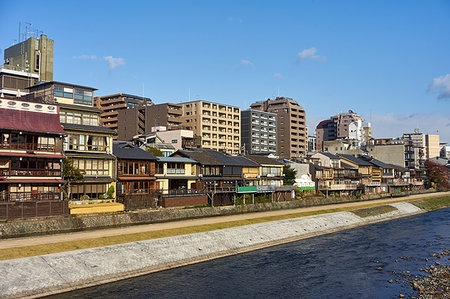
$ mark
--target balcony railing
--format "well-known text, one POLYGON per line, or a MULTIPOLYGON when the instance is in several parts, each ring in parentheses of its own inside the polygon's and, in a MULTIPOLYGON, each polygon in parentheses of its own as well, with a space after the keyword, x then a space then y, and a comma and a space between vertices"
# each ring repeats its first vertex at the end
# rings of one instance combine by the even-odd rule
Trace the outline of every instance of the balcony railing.
POLYGON ((17 169, 19 170, 13 169, 0 169, 0 176, 19 176, 40 177, 61 177, 61 170, 43 170, 17 169))
POLYGON ((41 151, 54 152, 56 148, 56 146, 51 144, 44 144, 46 145, 40 144, 30 143, 10 144, 0 143, 0 149, 18 150, 35 151, 41 151))
POLYGON ((61 200, 61 194, 58 192, 35 193, 32 192, 0 192, 0 201, 31 201, 52 200, 61 200))

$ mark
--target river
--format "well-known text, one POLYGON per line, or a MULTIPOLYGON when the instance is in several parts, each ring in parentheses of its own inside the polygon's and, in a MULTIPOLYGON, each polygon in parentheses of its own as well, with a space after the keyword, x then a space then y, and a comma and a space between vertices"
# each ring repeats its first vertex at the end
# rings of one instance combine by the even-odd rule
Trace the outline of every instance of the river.
MULTIPOLYGON (((240 298, 398 298, 399 294, 415 295, 409 286, 395 282, 396 276, 393 272, 411 271, 412 274, 418 274, 420 268, 435 262, 437 258, 429 256, 450 247, 450 208, 431 212, 343 231, 251 252, 169 270, 58 295, 51 298, 240 298)), ((444 265, 449 265, 449 259, 446 257, 438 262, 444 265)))

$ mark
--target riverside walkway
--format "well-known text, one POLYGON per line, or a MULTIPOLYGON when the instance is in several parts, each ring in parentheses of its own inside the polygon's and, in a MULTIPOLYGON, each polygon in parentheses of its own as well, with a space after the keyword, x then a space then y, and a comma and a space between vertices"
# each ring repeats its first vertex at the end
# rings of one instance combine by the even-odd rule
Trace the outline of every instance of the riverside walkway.
POLYGON ((450 192, 440 192, 438 193, 419 194, 403 197, 382 199, 366 201, 337 204, 317 206, 304 208, 291 209, 252 213, 248 213, 225 216, 220 216, 186 220, 158 223, 131 226, 125 227, 85 231, 39 236, 0 240, 0 250, 14 248, 59 243, 63 242, 101 238, 140 233, 160 231, 170 229, 184 228, 209 224, 215 224, 236 221, 274 216, 278 216, 318 211, 345 208, 356 209, 363 206, 372 205, 381 205, 424 198, 450 195, 450 192))

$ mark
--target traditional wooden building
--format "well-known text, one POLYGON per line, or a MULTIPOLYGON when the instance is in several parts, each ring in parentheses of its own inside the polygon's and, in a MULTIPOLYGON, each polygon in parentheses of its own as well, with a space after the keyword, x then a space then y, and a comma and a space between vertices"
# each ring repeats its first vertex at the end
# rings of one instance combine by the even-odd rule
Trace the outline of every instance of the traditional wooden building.
POLYGON ((60 108, 60 120, 64 130, 68 133, 64 141, 64 152, 67 158, 73 160, 74 167, 80 169, 84 174, 82 179, 71 183, 71 199, 94 198, 101 198, 107 193, 109 188, 115 188, 115 175, 114 162, 115 158, 112 154, 112 139, 115 132, 111 129, 100 125, 99 120, 100 114, 103 110, 98 109, 93 106, 93 100, 95 88, 62 82, 50 81, 52 82, 40 82, 29 88, 30 96, 34 101, 38 101, 44 103, 57 103, 60 108))
POLYGON ((159 191, 163 194, 178 194, 191 193, 196 191, 197 184, 196 184, 198 177, 196 174, 196 167, 197 161, 188 158, 180 157, 157 157, 157 165, 156 176, 159 187, 159 191))
POLYGON ((63 153, 62 141, 65 134, 61 126, 59 118, 59 107, 55 105, 24 101, 19 98, 13 99, 0 98, 0 201, 62 200, 61 188, 65 182, 62 178, 61 166, 64 158, 63 153))
POLYGON ((117 193, 119 196, 122 194, 130 195, 135 194, 148 194, 155 193, 159 188, 155 175, 157 158, 153 155, 141 149, 130 142, 113 141, 113 152, 117 159, 117 193))
POLYGON ((274 159, 261 155, 248 155, 244 157, 246 158, 258 164, 259 164, 258 179, 258 186, 282 186, 284 178, 283 173, 283 168, 284 164, 274 159))

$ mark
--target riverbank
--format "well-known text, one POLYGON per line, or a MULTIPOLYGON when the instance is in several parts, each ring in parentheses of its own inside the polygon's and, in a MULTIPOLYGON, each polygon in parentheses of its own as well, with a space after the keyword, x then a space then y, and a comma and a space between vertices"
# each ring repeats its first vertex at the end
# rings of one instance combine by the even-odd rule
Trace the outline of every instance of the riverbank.
POLYGON ((424 212, 425 211, 410 203, 401 202, 386 205, 390 208, 366 210, 359 216, 351 212, 340 212, 254 224, 192 234, 169 237, 75 251, 11 260, 0 262, 0 268, 5 278, 0 284, 0 292, 7 297, 29 296, 56 293, 113 281, 180 266, 253 250, 359 226, 424 212), (68 274, 67 268, 72 269, 68 274))
POLYGON ((431 190, 416 192, 409 192, 397 193, 391 198, 390 194, 374 194, 364 195, 358 198, 354 197, 319 197, 281 202, 264 203, 229 206, 209 207, 203 207, 182 209, 178 208, 172 209, 155 209, 124 212, 93 214, 86 214, 22 219, 0 222, 0 239, 14 238, 32 236, 66 233, 91 230, 106 229, 147 224, 179 221, 181 220, 254 213, 258 213, 281 210, 290 210, 309 207, 317 207, 331 205, 335 204, 372 202, 379 199, 388 199, 393 201, 413 198, 430 197, 450 195, 450 192, 434 192, 431 190))

